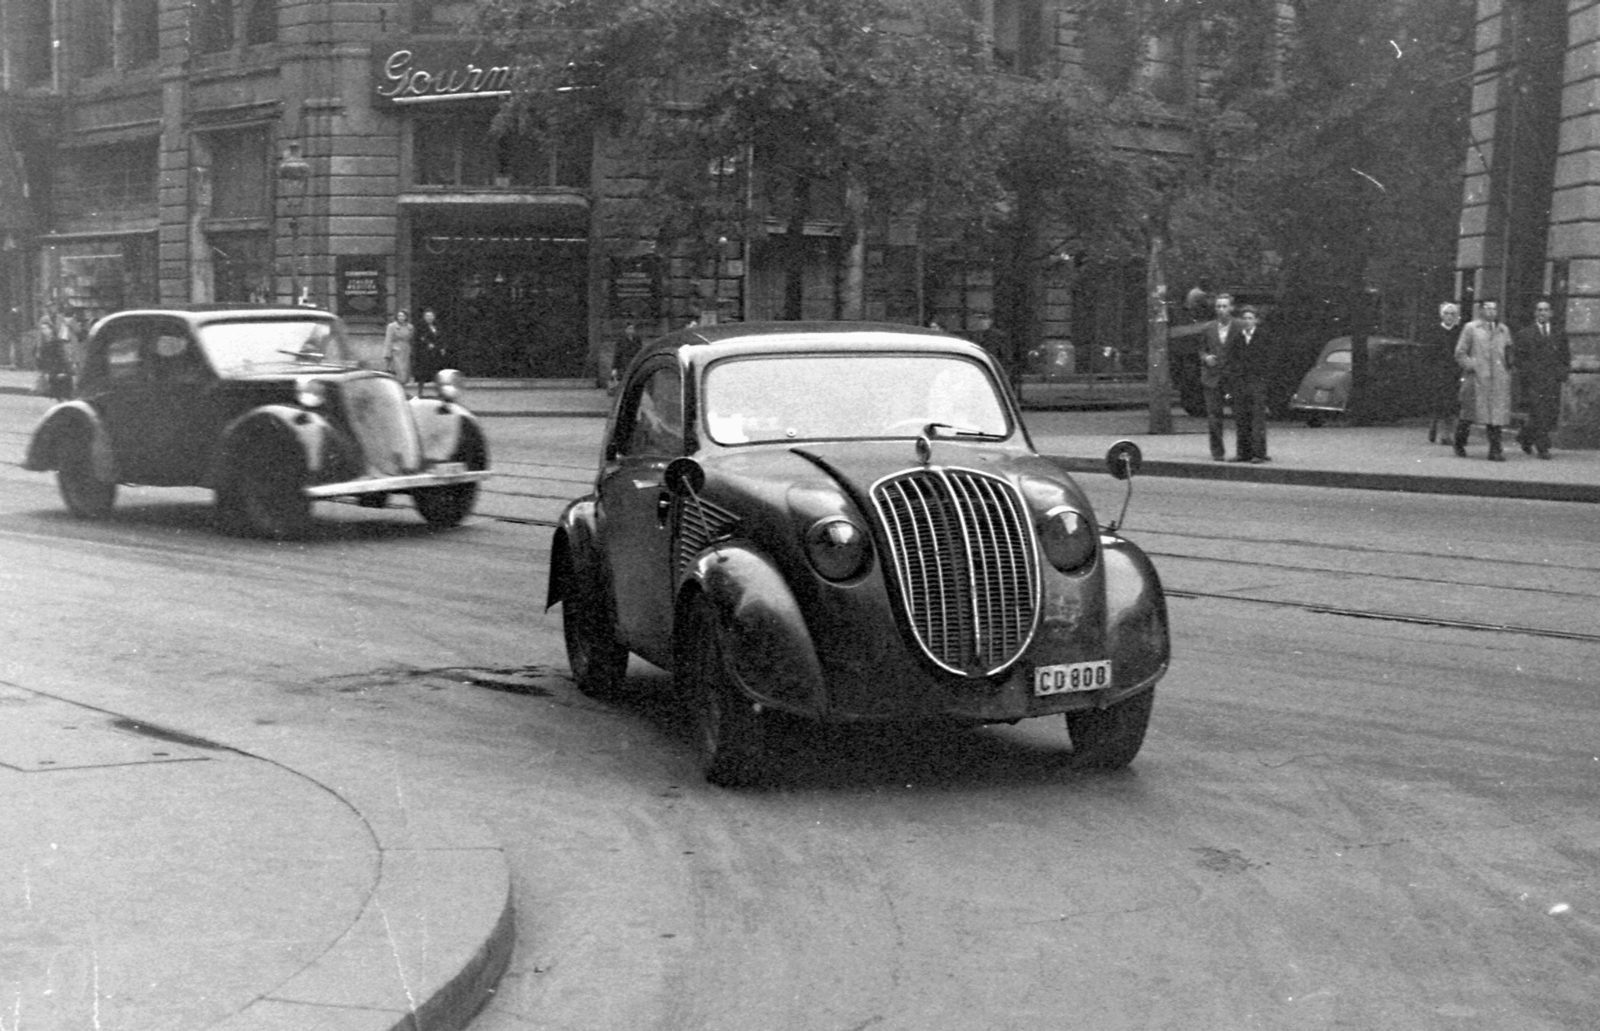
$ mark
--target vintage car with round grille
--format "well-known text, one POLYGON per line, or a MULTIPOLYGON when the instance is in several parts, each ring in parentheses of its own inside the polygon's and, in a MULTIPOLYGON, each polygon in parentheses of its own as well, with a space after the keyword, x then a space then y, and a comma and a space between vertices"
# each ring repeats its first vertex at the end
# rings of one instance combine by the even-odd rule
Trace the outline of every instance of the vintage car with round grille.
MULTIPOLYGON (((1085 495, 1055 461, 1036 453, 998 366, 980 347, 936 331, 858 323, 723 324, 683 330, 648 344, 629 365, 607 429, 594 492, 568 505, 554 534, 547 604, 561 604, 568 661, 580 690, 603 698, 623 687, 630 652, 670 671, 693 719, 704 773, 715 784, 763 782, 773 773, 765 739, 774 711, 826 722, 951 719, 979 724, 1063 714, 1077 764, 1116 769, 1132 762, 1146 735, 1155 685, 1169 665, 1169 634, 1164 593, 1145 553, 1097 519, 1085 495)), ((1132 472, 1138 449, 1124 442, 1107 458, 1120 476, 1132 472)))
POLYGON ((198 307, 194 309, 130 310, 109 315, 92 326, 75 397, 50 407, 32 436, 23 465, 33 471, 55 470, 61 495, 73 515, 102 519, 112 511, 119 484, 205 487, 214 491, 219 519, 228 528, 281 540, 308 531, 312 501, 348 496, 369 507, 382 507, 392 495, 409 495, 424 521, 437 528, 458 525, 474 507, 479 483, 490 475, 487 443, 478 418, 459 403, 459 373, 446 369, 433 383, 434 398, 409 398, 405 386, 385 372, 358 367, 352 356, 341 320, 328 312, 302 307, 198 307))

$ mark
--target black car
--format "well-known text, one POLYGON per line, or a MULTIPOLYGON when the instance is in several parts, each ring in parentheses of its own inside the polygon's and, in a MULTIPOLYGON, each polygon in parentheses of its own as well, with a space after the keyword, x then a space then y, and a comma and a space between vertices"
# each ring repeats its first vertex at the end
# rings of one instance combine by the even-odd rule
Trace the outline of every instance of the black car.
POLYGON ((408 494, 429 525, 455 526, 472 510, 480 482, 489 476, 487 442, 477 418, 456 401, 460 376, 452 369, 439 374, 435 399, 409 399, 403 385, 386 373, 350 365, 343 324, 334 314, 305 308, 241 308, 194 310, 132 310, 106 316, 91 329, 76 397, 49 408, 28 445, 24 468, 55 471, 65 505, 79 517, 100 518, 111 512, 119 484, 207 487, 215 491, 218 512, 226 526, 278 539, 304 533, 314 500, 352 495, 366 505, 381 505, 391 495, 408 494))
POLYGON ((1166 606, 1158 576, 1141 550, 1098 521, 1086 497, 1059 465, 1035 452, 997 364, 980 347, 938 332, 869 323, 727 324, 681 331, 649 344, 629 365, 608 427, 593 493, 568 506, 554 534, 548 605, 561 604, 569 662, 580 690, 603 697, 622 685, 630 652, 671 671, 695 721, 705 774, 714 782, 737 785, 767 776, 764 738, 770 710, 826 721, 950 719, 986 724, 1063 713, 1075 751, 1085 765, 1115 769, 1132 761, 1141 746, 1170 650, 1166 606))
MULTIPOLYGON (((1431 397, 1427 385, 1434 375, 1427 365, 1427 356, 1423 345, 1413 340, 1383 336, 1368 336, 1367 395, 1363 400, 1365 409, 1372 418, 1393 419, 1430 414, 1431 397)), ((1305 418, 1311 427, 1319 426, 1326 420, 1344 415, 1352 403, 1352 337, 1340 336, 1330 340, 1324 345, 1314 366, 1304 374, 1290 402, 1291 411, 1305 418)))

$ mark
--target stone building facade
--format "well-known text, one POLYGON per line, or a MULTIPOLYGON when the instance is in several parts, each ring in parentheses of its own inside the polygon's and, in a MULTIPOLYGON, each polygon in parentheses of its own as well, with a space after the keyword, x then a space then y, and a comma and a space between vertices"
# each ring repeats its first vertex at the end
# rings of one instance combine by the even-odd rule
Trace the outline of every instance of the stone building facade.
POLYGON ((1499 299, 1505 317, 1515 326, 1530 320, 1534 301, 1549 295, 1567 331, 1573 355, 1556 440, 1560 447, 1600 448, 1600 0, 1478 0, 1470 143, 1463 174, 1465 180, 1457 264, 1461 296, 1468 300, 1499 299))
MULTIPOLYGON (((359 346, 376 351, 393 310, 435 308, 465 373, 476 376, 596 377, 608 364, 609 343, 629 320, 647 335, 699 318, 769 318, 784 310, 785 274, 773 239, 661 242, 632 236, 615 216, 643 182, 623 143, 589 138, 545 139, 489 132, 507 85, 510 55, 461 34, 471 0, 0 0, 0 340, 19 341, 47 306, 93 316, 140 305, 259 301, 316 304, 344 315, 359 346)), ((1171 106, 1173 117, 1132 128, 1130 146, 1182 154, 1189 145, 1182 112, 1205 101, 1209 69, 1196 55, 1194 33, 1107 47, 1121 25, 1086 22, 1070 0, 983 0, 975 5, 1000 68, 1041 63, 1147 91, 1171 106)), ((1123 354, 1142 368, 1145 315, 1142 262, 1083 266, 1066 253, 1041 255, 1034 287, 1036 362, 1079 371, 1123 371, 1123 354)), ((976 333, 988 328, 996 307, 995 268, 980 255, 940 262, 911 227, 884 219, 866 244, 865 316, 976 333)), ((825 196, 805 228, 804 315, 830 319, 842 312, 844 233, 825 196)))

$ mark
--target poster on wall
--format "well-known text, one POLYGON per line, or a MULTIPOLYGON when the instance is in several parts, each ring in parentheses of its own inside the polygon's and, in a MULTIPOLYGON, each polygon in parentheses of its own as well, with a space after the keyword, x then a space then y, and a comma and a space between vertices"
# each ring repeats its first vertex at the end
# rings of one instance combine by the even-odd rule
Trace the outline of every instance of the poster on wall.
POLYGON ((387 279, 387 257, 380 255, 339 255, 336 262, 338 313, 341 317, 353 320, 384 320, 387 315, 386 289, 387 279))

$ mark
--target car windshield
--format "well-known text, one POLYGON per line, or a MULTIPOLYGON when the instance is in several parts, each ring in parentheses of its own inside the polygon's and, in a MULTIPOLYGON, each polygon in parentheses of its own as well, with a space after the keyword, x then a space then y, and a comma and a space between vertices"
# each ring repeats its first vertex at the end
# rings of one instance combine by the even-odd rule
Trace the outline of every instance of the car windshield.
POLYGON ((1006 437, 1011 431, 1009 415, 992 379, 982 365, 957 355, 872 353, 764 356, 720 361, 707 371, 704 386, 704 410, 709 437, 720 445, 807 439, 862 439, 917 436, 927 431, 940 436, 1006 437))
POLYGON ((337 323, 322 319, 286 319, 256 319, 208 323, 199 328, 198 337, 203 350, 219 375, 226 376, 307 364, 339 364, 348 353, 341 329, 337 323))

